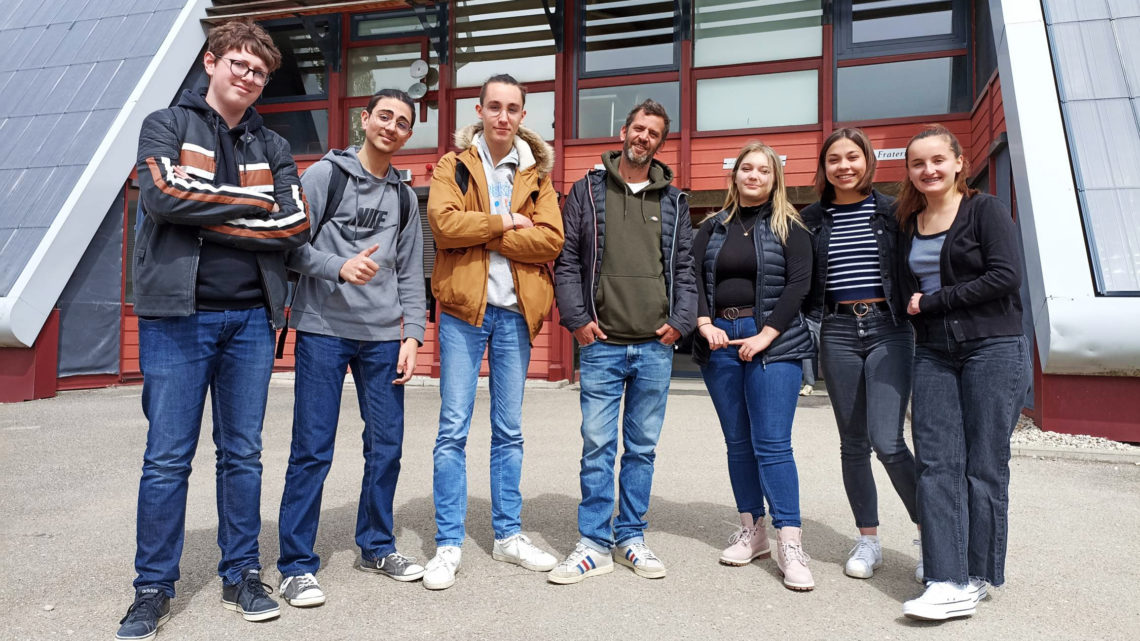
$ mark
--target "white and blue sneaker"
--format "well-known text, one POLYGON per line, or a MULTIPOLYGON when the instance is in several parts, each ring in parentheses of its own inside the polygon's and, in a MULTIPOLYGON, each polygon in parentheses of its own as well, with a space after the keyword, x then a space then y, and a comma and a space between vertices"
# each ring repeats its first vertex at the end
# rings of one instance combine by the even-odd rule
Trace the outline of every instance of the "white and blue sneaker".
POLYGON ((643 541, 635 541, 626 546, 619 545, 613 549, 613 557, 616 562, 631 567, 638 576, 653 579, 666 577, 666 569, 663 563, 643 541))
POLYGON ((571 553, 548 574, 548 581, 557 584, 570 584, 577 583, 589 577, 613 572, 613 561, 608 553, 599 552, 579 542, 571 553))

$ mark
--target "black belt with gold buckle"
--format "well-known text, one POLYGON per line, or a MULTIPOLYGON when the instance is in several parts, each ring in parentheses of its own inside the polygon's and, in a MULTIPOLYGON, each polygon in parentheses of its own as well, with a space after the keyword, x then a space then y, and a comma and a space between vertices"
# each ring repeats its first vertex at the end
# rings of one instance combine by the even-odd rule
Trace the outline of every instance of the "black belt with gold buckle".
POLYGON ((752 316, 754 308, 750 306, 748 307, 729 307, 718 309, 716 315, 721 318, 731 321, 752 316))

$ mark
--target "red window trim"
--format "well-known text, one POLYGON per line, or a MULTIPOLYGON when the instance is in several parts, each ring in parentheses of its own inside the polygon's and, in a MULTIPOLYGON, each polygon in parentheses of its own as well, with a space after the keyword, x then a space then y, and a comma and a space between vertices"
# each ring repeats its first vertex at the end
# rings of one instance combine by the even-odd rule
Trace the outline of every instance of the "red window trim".
POLYGON ((814 57, 790 60, 774 61, 697 68, 693 68, 693 76, 695 80, 730 77, 761 75, 793 71, 812 70, 819 70, 823 67, 822 58, 814 57))
POLYGON ((661 72, 592 78, 583 78, 578 81, 577 90, 620 86, 625 86, 669 82, 676 82, 680 80, 680 73, 676 71, 661 72))
POLYGON ((837 67, 841 68, 898 62, 963 56, 967 56, 967 50, 963 48, 928 52, 902 54, 843 60, 837 61, 837 67))
POLYGON ((925 124, 937 122, 943 123, 960 121, 964 120, 969 121, 971 117, 971 112, 956 112, 958 113, 924 115, 867 120, 847 121, 838 121, 834 124, 834 128, 864 128, 882 126, 914 124, 925 124))
POLYGON ((754 128, 729 129, 721 130, 692 131, 691 138, 708 138, 753 135, 765 135, 787 133, 797 133, 817 131, 823 131, 822 123, 813 123, 815 124, 795 125, 754 128))

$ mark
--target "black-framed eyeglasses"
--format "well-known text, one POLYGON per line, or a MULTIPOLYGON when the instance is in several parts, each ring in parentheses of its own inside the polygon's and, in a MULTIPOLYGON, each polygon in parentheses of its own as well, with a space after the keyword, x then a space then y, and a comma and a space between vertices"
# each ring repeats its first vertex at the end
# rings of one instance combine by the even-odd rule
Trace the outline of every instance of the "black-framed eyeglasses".
POLYGON ((271 78, 270 74, 265 72, 253 69, 246 62, 241 60, 223 57, 222 59, 228 62, 231 73, 239 78, 245 78, 247 74, 252 74, 252 79, 255 84, 262 87, 266 86, 271 78))

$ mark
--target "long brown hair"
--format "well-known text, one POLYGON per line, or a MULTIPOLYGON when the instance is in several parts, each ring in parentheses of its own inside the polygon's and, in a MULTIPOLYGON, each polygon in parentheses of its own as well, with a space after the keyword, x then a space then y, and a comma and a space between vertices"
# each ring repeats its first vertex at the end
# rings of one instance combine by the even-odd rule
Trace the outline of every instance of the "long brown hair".
POLYGON ((905 157, 906 161, 907 173, 900 183, 896 208, 896 216, 902 228, 909 231, 916 215, 927 207, 926 197, 914 186, 909 176, 909 150, 912 144, 921 139, 936 136, 945 137, 955 157, 962 159, 962 169, 956 174, 954 187, 967 198, 977 193, 977 190, 968 187, 966 181, 969 171, 969 160, 965 158, 959 140, 951 131, 941 124, 924 125, 922 130, 910 139, 907 144, 905 157))
POLYGON ((773 175, 773 180, 769 198, 772 205, 772 212, 769 226, 781 243, 786 244, 787 237, 793 224, 804 226, 798 212, 787 197, 784 174, 780 157, 772 148, 760 142, 756 141, 748 144, 740 151, 729 175, 728 191, 722 208, 730 212, 724 221, 726 225, 739 210, 739 193, 735 179, 741 163, 746 156, 754 152, 761 152, 766 156, 773 175))
POLYGON ((866 169, 864 176, 856 186, 857 191, 865 196, 871 193, 876 166, 876 156, 871 142, 865 132, 857 128, 842 128, 833 132, 824 142, 820 150, 814 182, 814 186, 822 201, 826 203, 832 202, 835 197, 835 188, 827 179, 826 170, 826 158, 829 150, 833 144, 842 139, 850 140, 858 147, 865 157, 866 169))

